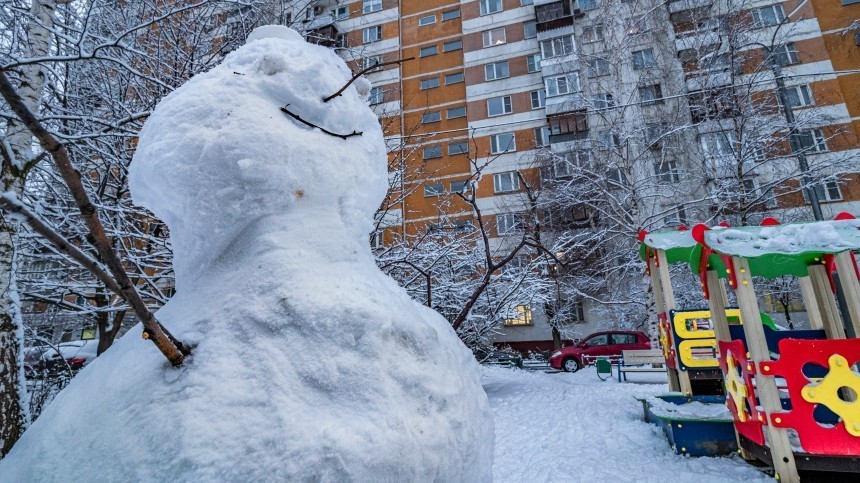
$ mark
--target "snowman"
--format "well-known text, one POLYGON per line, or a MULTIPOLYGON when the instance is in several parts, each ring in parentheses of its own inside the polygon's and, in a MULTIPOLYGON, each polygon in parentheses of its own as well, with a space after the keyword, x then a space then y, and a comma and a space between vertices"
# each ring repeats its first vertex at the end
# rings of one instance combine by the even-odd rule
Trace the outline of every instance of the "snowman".
POLYGON ((0 481, 490 481, 494 426, 477 364, 443 317, 414 301, 375 266, 368 242, 373 214, 386 192, 386 152, 379 122, 366 103, 367 83, 361 79, 329 102, 322 101, 352 78, 349 69, 332 50, 306 43, 298 33, 283 26, 257 28, 245 44, 209 72, 198 75, 164 99, 146 122, 130 170, 132 197, 168 224, 175 258, 176 294, 156 315, 180 340, 193 346, 192 355, 180 369, 172 368, 158 351, 138 338, 138 326, 79 374, 32 426, 0 465, 0 481), (332 133, 362 133, 342 140, 281 112, 282 107, 309 123, 332 133))

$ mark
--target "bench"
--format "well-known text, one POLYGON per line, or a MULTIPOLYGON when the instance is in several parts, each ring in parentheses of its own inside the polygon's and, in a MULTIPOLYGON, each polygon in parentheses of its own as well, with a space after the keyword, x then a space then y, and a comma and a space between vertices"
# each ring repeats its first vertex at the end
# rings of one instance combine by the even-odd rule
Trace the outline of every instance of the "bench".
POLYGON ((663 367, 665 360, 662 351, 658 349, 650 349, 648 350, 628 350, 622 351, 622 356, 618 363, 618 374, 619 382, 626 381, 626 377, 627 373, 661 372, 665 372, 667 368, 663 367), (632 367, 635 366, 642 366, 646 364, 651 364, 651 367, 632 367))

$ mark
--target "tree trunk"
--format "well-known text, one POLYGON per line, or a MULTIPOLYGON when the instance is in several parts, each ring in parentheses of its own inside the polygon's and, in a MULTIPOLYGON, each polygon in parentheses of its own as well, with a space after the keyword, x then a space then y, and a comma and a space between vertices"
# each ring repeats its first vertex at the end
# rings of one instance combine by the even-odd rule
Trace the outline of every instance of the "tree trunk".
MULTIPOLYGON (((15 247, 18 224, 8 216, 0 215, 0 416, 0 457, 5 456, 26 428, 29 422, 26 387, 21 363, 23 354, 23 328, 20 315, 20 303, 15 278, 16 266, 15 247)), ((6 136, 10 149, 3 158, 2 175, 3 192, 13 192, 19 199, 23 193, 26 175, 34 160, 32 135, 24 124, 10 116, 6 136)), ((52 26, 56 0, 38 0, 33 2, 31 12, 33 16, 27 28, 27 43, 29 50, 24 56, 41 57, 47 55, 50 49, 51 37, 50 30, 45 26, 52 26)), ((38 113, 41 98, 45 83, 45 75, 42 65, 32 64, 19 68, 19 82, 18 91, 25 105, 34 113, 38 113)))
POLYGON ((562 348, 562 342, 561 335, 557 327, 553 326, 552 328, 553 348, 554 350, 558 350, 562 348))

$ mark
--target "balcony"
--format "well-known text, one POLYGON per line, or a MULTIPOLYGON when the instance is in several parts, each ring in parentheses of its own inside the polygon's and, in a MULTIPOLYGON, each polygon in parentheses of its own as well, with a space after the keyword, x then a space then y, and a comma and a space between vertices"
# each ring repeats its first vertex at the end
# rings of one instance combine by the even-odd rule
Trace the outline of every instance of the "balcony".
POLYGON ((709 7, 713 5, 713 0, 670 0, 668 7, 671 14, 687 10, 705 7, 709 7))
POLYGON ((543 32, 573 25, 574 17, 569 0, 564 1, 557 1, 535 6, 535 10, 537 19, 536 24, 536 28, 538 32, 543 32))

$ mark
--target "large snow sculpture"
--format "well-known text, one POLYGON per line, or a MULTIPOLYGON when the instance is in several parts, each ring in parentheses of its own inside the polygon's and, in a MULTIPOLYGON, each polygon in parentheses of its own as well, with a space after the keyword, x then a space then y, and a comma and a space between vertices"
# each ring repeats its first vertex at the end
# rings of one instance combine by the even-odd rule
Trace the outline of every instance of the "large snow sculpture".
POLYGON ((412 301, 395 283, 376 268, 367 241, 372 216, 386 189, 386 154, 378 121, 356 88, 325 104, 321 98, 338 90, 351 76, 345 64, 330 49, 308 44, 287 27, 263 27, 219 66, 192 79, 162 102, 145 125, 132 166, 131 185, 134 198, 168 223, 174 250, 177 294, 157 315, 181 340, 195 345, 191 360, 177 371, 135 329, 80 374, 32 426, 0 467, 0 481, 270 481, 488 481, 492 476, 493 424, 475 361, 440 315, 412 301), (305 126, 278 110, 284 105, 304 119, 333 132, 363 131, 363 135, 342 140, 305 126))

